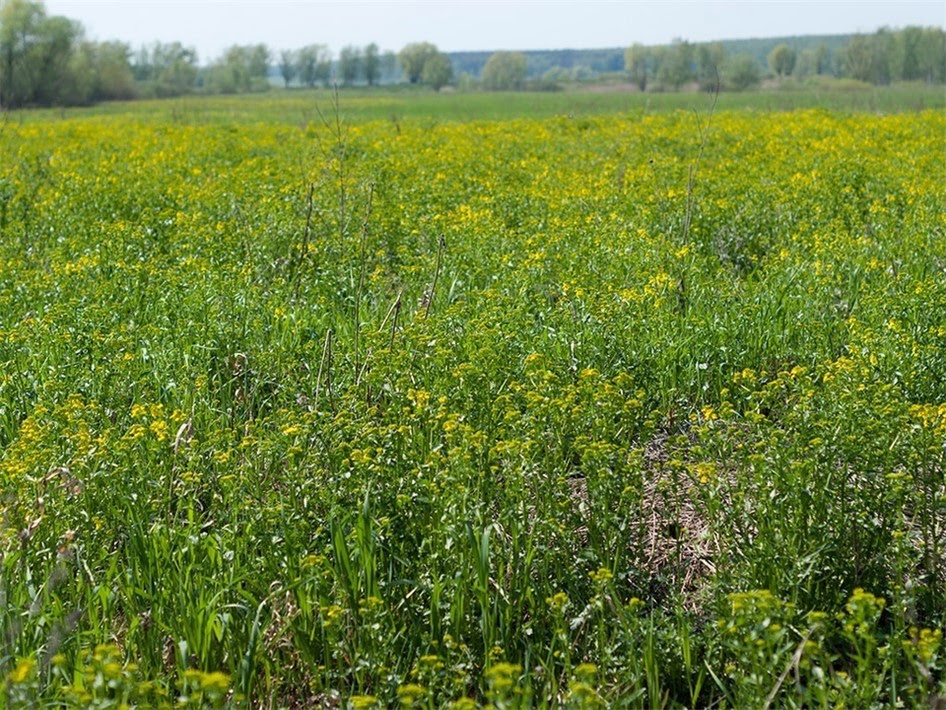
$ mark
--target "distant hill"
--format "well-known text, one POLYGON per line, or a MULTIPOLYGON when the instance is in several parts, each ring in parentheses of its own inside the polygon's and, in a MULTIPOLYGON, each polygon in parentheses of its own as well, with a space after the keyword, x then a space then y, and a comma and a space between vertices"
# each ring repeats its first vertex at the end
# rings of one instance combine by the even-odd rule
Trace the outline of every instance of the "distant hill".
MULTIPOLYGON (((530 78, 538 78, 551 69, 560 69, 568 71, 580 70, 595 75, 624 70, 624 47, 600 49, 576 49, 532 50, 522 51, 527 60, 527 73, 530 78)), ((828 48, 831 56, 850 41, 854 34, 837 35, 815 35, 726 40, 719 40, 729 55, 749 53, 765 67, 769 52, 776 46, 783 43, 800 52, 806 49, 813 49, 823 44, 828 48)), ((453 66, 455 75, 468 74, 475 77, 479 76, 492 51, 447 52, 453 66)), ((692 44, 709 44, 713 42, 692 44)))

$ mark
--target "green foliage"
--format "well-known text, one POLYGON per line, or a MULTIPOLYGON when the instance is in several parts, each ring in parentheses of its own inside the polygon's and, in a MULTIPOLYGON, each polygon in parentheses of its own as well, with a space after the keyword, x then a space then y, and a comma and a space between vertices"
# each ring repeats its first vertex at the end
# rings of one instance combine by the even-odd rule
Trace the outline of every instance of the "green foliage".
POLYGON ((376 84, 381 76, 381 69, 382 61, 379 48, 376 43, 370 43, 364 49, 362 61, 365 80, 369 86, 376 84))
POLYGON ((783 43, 776 46, 768 55, 768 64, 771 71, 779 77, 784 77, 789 75, 793 72, 797 59, 795 50, 783 43))
POLYGON ((630 79, 637 87, 641 91, 646 91, 649 75, 650 51, 638 42, 625 50, 624 67, 630 79))
POLYGON ((268 73, 270 58, 270 50, 263 44, 242 46, 234 45, 227 49, 219 60, 210 67, 206 80, 207 88, 210 92, 228 94, 255 91, 264 91, 269 88, 268 73))
POLYGON ((804 49, 798 54, 793 73, 795 77, 802 79, 812 76, 824 75, 828 73, 830 69, 830 51, 826 44, 821 44, 814 48, 804 49))
MULTIPOLYGON (((922 78, 929 84, 939 84, 946 83, 946 29, 935 27, 928 27, 923 30, 922 36, 916 48, 918 68, 922 78)), ((901 59, 901 67, 906 65, 905 59, 901 59)))
POLYGON ((701 89, 711 91, 721 87, 721 76, 726 60, 726 48, 720 43, 698 45, 696 50, 697 64, 697 78, 701 89))
POLYGON ((527 70, 527 61, 524 54, 517 52, 495 52, 489 59, 483 69, 481 80, 483 87, 488 90, 503 91, 521 90, 524 86, 527 70))
POLYGON ((439 51, 435 45, 425 42, 420 43, 414 43, 406 45, 398 54, 398 58, 404 72, 410 83, 415 84, 420 82, 426 65, 428 61, 439 55, 439 51))
POLYGON ((297 73, 300 81, 304 86, 313 87, 319 82, 323 87, 328 86, 331 76, 332 65, 330 52, 325 45, 314 44, 302 48, 296 51, 297 73))
POLYGON ((280 54, 279 70, 284 82, 285 88, 288 88, 298 73, 298 52, 290 50, 282 50, 280 54))
POLYGON ((81 34, 81 27, 65 17, 47 16, 43 3, 30 0, 5 0, 0 7, 0 107, 13 108, 34 104, 55 104, 69 97, 67 91, 70 87, 70 57, 81 34))
POLYGON ((750 88, 758 84, 761 78, 761 70, 754 58, 747 54, 741 54, 729 58, 722 70, 722 80, 727 88, 737 91, 742 91, 750 88))
POLYGON ((869 36, 861 35, 855 36, 844 49, 841 55, 841 62, 845 75, 857 80, 877 84, 884 84, 889 83, 891 77, 890 68, 890 50, 894 44, 889 31, 881 31, 876 34, 869 36))
POLYGON ((359 77, 363 72, 362 64, 363 60, 360 48, 349 45, 341 49, 339 56, 338 67, 339 77, 343 85, 349 86, 356 82, 359 77))
POLYGON ((897 31, 882 29, 871 35, 816 37, 794 37, 781 39, 728 41, 692 45, 684 40, 677 40, 669 46, 649 47, 635 45, 625 50, 625 70, 639 89, 645 90, 651 77, 660 80, 659 88, 679 89, 695 78, 703 89, 711 89, 716 83, 717 72, 726 73, 724 68, 729 64, 729 75, 738 75, 728 83, 733 88, 740 91, 756 83, 766 65, 778 77, 795 76, 800 79, 831 74, 873 84, 888 84, 892 81, 925 81, 929 83, 942 83, 946 74, 946 32, 940 27, 908 27, 897 31), (754 71, 750 68, 750 60, 757 65, 754 71))
POLYGON ((179 96, 193 91, 198 73, 197 65, 198 59, 196 51, 177 42, 167 44, 156 43, 150 47, 144 47, 137 53, 133 69, 136 80, 140 82, 144 94, 159 97, 179 96))
POLYGON ((437 90, 449 83, 453 77, 453 67, 448 56, 440 52, 435 45, 425 42, 409 44, 404 47, 398 55, 398 59, 408 80, 412 84, 422 83, 428 85, 437 90))
POLYGON ((453 70, 452 65, 448 57, 444 54, 439 52, 425 60, 421 77, 422 83, 431 87, 436 91, 438 91, 452 80, 453 76, 453 70))
POLYGON ((685 40, 677 39, 668 47, 663 48, 658 57, 657 79, 663 85, 677 90, 694 78, 695 54, 694 45, 685 40))

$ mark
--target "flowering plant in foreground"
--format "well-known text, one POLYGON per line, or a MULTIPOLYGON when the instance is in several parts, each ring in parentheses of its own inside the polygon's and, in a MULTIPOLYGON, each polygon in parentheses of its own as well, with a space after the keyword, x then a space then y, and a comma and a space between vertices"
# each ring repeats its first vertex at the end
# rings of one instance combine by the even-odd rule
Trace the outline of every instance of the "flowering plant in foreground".
POLYGON ((946 439, 946 217, 942 111, 906 114, 718 112, 701 134, 691 112, 459 122, 420 119, 346 124, 339 130, 294 122, 203 120, 195 113, 41 117, 5 128, 0 146, 0 635, 0 681, 7 704, 223 706, 241 704, 391 706, 817 705, 924 705, 946 697, 942 628, 946 625, 946 439))

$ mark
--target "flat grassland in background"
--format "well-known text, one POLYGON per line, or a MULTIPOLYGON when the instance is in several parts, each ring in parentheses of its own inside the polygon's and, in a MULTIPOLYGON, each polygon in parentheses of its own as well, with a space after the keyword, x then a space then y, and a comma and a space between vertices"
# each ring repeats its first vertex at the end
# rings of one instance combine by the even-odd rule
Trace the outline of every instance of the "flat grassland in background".
MULTIPOLYGON (((558 115, 588 115, 662 112, 670 110, 706 111, 712 102, 712 94, 704 92, 642 93, 624 91, 610 84, 597 87, 557 92, 432 92, 426 88, 403 86, 391 89, 340 89, 346 119, 353 121, 414 119, 467 121, 521 118, 546 118, 558 115)), ((208 122, 217 120, 283 122, 311 121, 316 106, 330 110, 333 90, 292 90, 229 97, 208 97, 194 96, 166 100, 106 103, 91 109, 55 109, 16 114, 14 120, 44 120, 50 116, 74 116, 131 114, 144 119, 208 122)), ((846 112, 894 113, 946 108, 946 92, 943 87, 904 82, 887 88, 855 84, 846 88, 812 88, 803 86, 793 89, 720 93, 718 100, 719 109, 770 111, 788 111, 810 107, 846 112)))
POLYGON ((404 707, 927 706, 946 699, 946 325, 946 117, 943 90, 912 86, 882 90, 722 94, 713 112, 709 94, 430 94, 408 91, 283 92, 236 98, 197 98, 6 115, 0 133, 0 683, 5 705, 404 707))

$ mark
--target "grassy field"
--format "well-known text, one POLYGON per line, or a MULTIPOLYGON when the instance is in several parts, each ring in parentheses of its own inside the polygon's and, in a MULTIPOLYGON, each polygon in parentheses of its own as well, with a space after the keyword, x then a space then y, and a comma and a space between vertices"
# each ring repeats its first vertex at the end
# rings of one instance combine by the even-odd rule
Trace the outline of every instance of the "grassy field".
POLYGON ((946 698, 946 175, 943 91, 908 87, 885 92, 724 94, 713 114, 706 95, 340 93, 280 92, 258 97, 179 100, 9 115, 0 132, 0 682, 5 706, 517 707, 927 707, 946 698))
MULTIPOLYGON (((626 86, 605 85, 570 91, 539 93, 449 92, 435 93, 425 88, 404 86, 389 90, 341 89, 340 96, 346 119, 351 122, 384 121, 424 121, 430 124, 442 121, 467 121, 602 115, 618 113, 644 115, 675 110, 706 111, 712 103, 712 95, 692 93, 634 93, 623 90, 626 86)), ((227 122, 240 124, 261 122, 296 125, 318 122, 317 108, 328 110, 334 102, 333 91, 277 90, 269 93, 237 96, 232 98, 192 96, 169 100, 107 103, 92 109, 48 110, 17 114, 13 120, 27 122, 95 115, 121 116, 130 113, 142 121, 200 124, 227 122)), ((946 108, 946 92, 942 87, 919 84, 901 84, 890 87, 868 87, 837 89, 803 88, 719 94, 718 107, 725 110, 782 111, 816 108, 840 112, 901 113, 946 108)))

